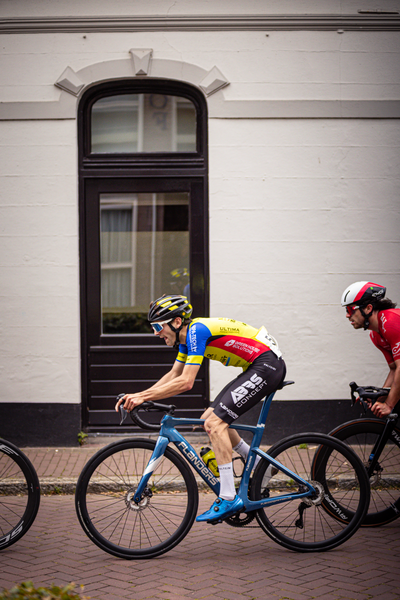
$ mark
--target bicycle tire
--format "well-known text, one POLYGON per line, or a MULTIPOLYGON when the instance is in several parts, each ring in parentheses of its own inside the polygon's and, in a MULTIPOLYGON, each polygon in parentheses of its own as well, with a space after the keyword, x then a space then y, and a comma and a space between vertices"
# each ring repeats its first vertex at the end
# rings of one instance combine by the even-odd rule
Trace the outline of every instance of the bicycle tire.
POLYGON ((187 535, 196 516, 198 505, 198 491, 195 478, 191 470, 177 452, 167 447, 164 455, 156 465, 148 484, 149 495, 138 505, 133 502, 133 495, 154 449, 156 441, 138 438, 115 442, 97 452, 86 464, 78 480, 75 498, 76 509, 79 521, 88 537, 101 549, 115 556, 126 559, 146 559, 158 556, 172 549, 187 535))
POLYGON ((15 445, 5 440, 0 440, 0 550, 9 547, 26 534, 34 521, 40 505, 40 486, 37 474, 31 462, 23 452, 15 445))
MULTIPOLYGON (((267 506, 257 511, 256 516, 259 524, 266 534, 283 547, 300 552, 311 552, 331 550, 348 540, 358 529, 367 511, 369 500, 369 481, 360 459, 341 441, 323 434, 305 433, 290 436, 276 443, 267 453, 296 474, 313 483, 318 492, 312 502, 306 499, 296 499, 267 506), (348 511, 341 510, 342 519, 333 519, 327 509, 336 512, 340 500, 340 507, 346 507, 348 511), (316 466, 316 455, 319 459, 316 466)), ((271 474, 271 469, 265 474, 270 464, 267 460, 261 460, 256 468, 250 492, 252 500, 304 491, 301 487, 281 471, 271 474)))
MULTIPOLYGON (((383 449, 374 473, 370 478, 371 492, 371 499, 367 515, 362 523, 362 527, 375 527, 389 523, 400 517, 400 429, 395 426, 391 437, 383 449)), ((377 439, 383 432, 385 425, 385 421, 369 418, 347 422, 334 429, 329 435, 333 436, 349 445, 367 467, 370 453, 377 439)))

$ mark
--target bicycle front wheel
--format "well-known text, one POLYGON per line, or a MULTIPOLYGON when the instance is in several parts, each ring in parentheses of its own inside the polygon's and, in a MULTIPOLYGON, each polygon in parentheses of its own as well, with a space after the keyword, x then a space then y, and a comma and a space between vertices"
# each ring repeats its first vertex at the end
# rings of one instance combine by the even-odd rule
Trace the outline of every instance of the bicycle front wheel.
POLYGON ((198 502, 198 491, 193 473, 184 461, 174 450, 167 448, 160 461, 156 465, 141 502, 137 505, 133 499, 138 484, 154 450, 155 442, 147 439, 137 439, 113 443, 96 453, 85 466, 78 480, 76 492, 76 509, 79 520, 85 532, 94 543, 106 552, 125 559, 153 558, 170 550, 180 542, 190 530, 197 512, 198 502))
MULTIPOLYGON (((368 512, 361 526, 371 527, 387 524, 400 517, 400 429, 395 427, 380 455, 373 471, 370 475, 371 499, 368 512)), ((347 443, 356 453, 367 469, 371 452, 376 442, 382 434, 385 427, 385 422, 375 419, 362 419, 348 422, 341 425, 329 434, 347 443)))
MULTIPOLYGON (((257 512, 256 518, 264 531, 277 543, 289 549, 302 552, 326 551, 335 548, 350 538, 357 530, 368 509, 369 497, 369 481, 364 467, 359 459, 344 443, 323 434, 304 433, 288 437, 274 445, 267 453, 294 474, 311 483, 315 490, 315 495, 299 499, 295 499, 267 506, 257 512)), ((255 472, 251 489, 251 499, 258 500, 305 492, 308 488, 295 482, 292 477, 275 468, 266 460, 261 460, 255 472)))
POLYGON ((29 530, 38 512, 40 501, 40 486, 36 472, 31 462, 21 450, 8 441, 0 440, 0 549, 7 548, 18 540, 29 530))

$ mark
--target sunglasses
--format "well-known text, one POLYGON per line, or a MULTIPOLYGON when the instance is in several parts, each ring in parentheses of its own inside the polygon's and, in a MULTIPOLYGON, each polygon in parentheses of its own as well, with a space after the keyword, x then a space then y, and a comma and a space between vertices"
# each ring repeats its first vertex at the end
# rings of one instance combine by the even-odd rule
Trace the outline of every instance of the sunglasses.
POLYGON ((155 333, 160 333, 163 328, 164 325, 172 321, 172 319, 171 319, 162 322, 150 323, 155 333))
POLYGON ((352 305, 354 306, 346 306, 346 312, 348 316, 352 316, 356 310, 360 308, 360 306, 356 305, 352 305))

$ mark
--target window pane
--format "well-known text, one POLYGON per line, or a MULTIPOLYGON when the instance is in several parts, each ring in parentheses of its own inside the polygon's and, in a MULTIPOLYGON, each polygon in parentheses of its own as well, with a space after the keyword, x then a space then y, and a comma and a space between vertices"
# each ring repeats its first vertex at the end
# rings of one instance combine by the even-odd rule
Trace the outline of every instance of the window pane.
POLYGON ((125 153, 138 152, 138 131, 139 109, 139 99, 138 95, 119 95, 100 99, 93 105, 91 123, 92 128, 91 149, 92 153, 125 153))
POLYGON ((92 106, 91 135, 91 153, 184 152, 196 152, 196 108, 190 100, 175 96, 156 94, 143 94, 131 95, 113 95, 99 100, 92 106))
POLYGON ((159 297, 163 294, 175 293, 184 294, 190 297, 189 282, 189 193, 141 193, 137 194, 102 194, 100 199, 101 249, 102 333, 151 333, 146 318, 150 301, 159 297))

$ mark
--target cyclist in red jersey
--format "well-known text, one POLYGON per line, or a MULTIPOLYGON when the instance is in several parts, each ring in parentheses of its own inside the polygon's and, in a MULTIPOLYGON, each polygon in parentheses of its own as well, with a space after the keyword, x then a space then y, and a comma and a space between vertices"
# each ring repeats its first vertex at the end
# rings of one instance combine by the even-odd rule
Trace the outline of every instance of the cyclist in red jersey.
POLYGON ((217 522, 235 514, 243 507, 243 501, 236 494, 232 464, 232 448, 245 459, 250 448, 235 430, 229 428, 230 424, 269 394, 279 388, 285 376, 286 368, 276 341, 263 326, 258 329, 236 320, 224 318, 191 318, 192 308, 185 296, 171 295, 162 297, 151 303, 148 317, 155 334, 169 346, 180 349, 172 369, 150 388, 134 394, 127 394, 117 402, 116 411, 122 403, 128 412, 145 401, 157 401, 188 391, 192 388, 204 357, 218 361, 226 366, 242 368, 242 372, 222 390, 202 416, 205 429, 212 443, 220 473, 220 489, 219 496, 208 511, 197 517, 197 521, 217 522))
POLYGON ((391 388, 387 398, 372 405, 371 410, 377 417, 384 417, 390 414, 400 399, 400 309, 396 309, 396 304, 386 297, 386 287, 366 281, 352 283, 344 292, 341 301, 342 306, 346 308, 346 315, 354 329, 362 329, 369 330, 371 341, 384 355, 389 367, 389 373, 383 386, 391 388))

